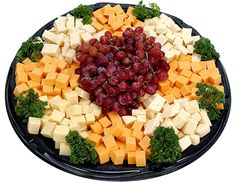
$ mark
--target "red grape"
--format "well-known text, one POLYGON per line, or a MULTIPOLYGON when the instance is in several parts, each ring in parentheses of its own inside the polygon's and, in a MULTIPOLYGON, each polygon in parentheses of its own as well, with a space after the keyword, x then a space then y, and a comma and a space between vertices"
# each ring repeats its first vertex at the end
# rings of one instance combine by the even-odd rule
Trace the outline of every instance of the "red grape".
POLYGON ((139 82, 133 82, 131 86, 131 88, 132 90, 137 92, 142 86, 143 85, 139 82))
POLYGON ((105 36, 109 39, 113 38, 112 37, 112 33, 110 31, 106 31, 105 34, 105 36))
POLYGON ((134 31, 136 32, 134 33, 139 33, 137 34, 143 33, 143 27, 142 27, 138 26, 140 27, 136 27, 134 31))
POLYGON ((123 81, 121 81, 118 86, 119 86, 119 90, 123 92, 128 90, 129 86, 129 84, 127 82, 123 81))
POLYGON ((90 55, 95 57, 98 53, 98 49, 95 47, 91 46, 89 49, 89 53, 90 55))
POLYGON ((116 55, 116 59, 119 61, 126 57, 126 53, 123 51, 118 51, 116 55))

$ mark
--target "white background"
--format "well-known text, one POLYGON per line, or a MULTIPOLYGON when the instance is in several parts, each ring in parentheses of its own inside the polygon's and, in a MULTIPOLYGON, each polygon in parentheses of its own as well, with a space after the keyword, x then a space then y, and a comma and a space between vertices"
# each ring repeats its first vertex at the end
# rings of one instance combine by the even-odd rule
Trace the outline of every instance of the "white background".
MULTIPOLYGON (((0 164, 1 170, 0 181, 13 181, 17 180, 27 182, 32 181, 36 182, 49 181, 65 182, 66 181, 74 182, 81 181, 93 181, 91 180, 75 176, 54 168, 37 157, 26 148, 16 135, 11 126, 5 109, 4 92, 6 75, 11 62, 22 41, 24 41, 41 27, 54 18, 72 9, 82 2, 78 0, 62 0, 58 1, 42 0, 35 1, 17 0, 0 1, 0 17, 1 21, 0 30, 0 56, 0 85, 1 89, 0 104, 1 111, 0 130, 0 164)), ((230 80, 232 93, 235 93, 236 86, 234 78, 236 69, 235 64, 235 51, 236 53, 235 38, 235 19, 236 15, 232 0, 229 1, 203 0, 192 1, 188 0, 159 0, 158 3, 162 11, 176 16, 180 18, 197 29, 202 35, 210 38, 221 55, 221 60, 224 65, 230 80)), ((236 120, 236 112, 234 103, 233 102, 231 113, 228 122, 224 131, 216 143, 209 151, 196 161, 180 170, 162 177, 151 179, 146 181, 151 181, 158 180, 159 182, 166 181, 180 181, 184 182, 189 181, 193 182, 206 181, 235 181, 236 144, 235 140, 236 120)), ((138 3, 138 0, 133 0, 128 3, 138 3)), ((88 4, 96 1, 86 0, 88 4)), ((125 3, 126 1, 118 1, 125 3)))

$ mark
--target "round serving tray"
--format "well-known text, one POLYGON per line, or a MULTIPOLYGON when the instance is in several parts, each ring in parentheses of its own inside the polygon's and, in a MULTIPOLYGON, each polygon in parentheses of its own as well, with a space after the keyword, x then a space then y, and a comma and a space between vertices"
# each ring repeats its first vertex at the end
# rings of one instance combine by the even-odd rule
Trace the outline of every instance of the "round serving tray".
MULTIPOLYGON (((170 165, 162 165, 164 166, 153 165, 148 162, 146 167, 137 167, 126 164, 128 163, 118 166, 114 166, 111 162, 103 165, 91 166, 82 166, 69 163, 68 157, 59 156, 58 151, 54 149, 54 142, 50 139, 45 138, 40 135, 30 135, 27 131, 27 127, 16 115, 14 111, 15 103, 13 92, 15 85, 15 74, 16 56, 12 62, 7 76, 5 92, 6 107, 9 118, 13 128, 18 136, 28 149, 30 149, 33 153, 46 162, 64 171, 80 176, 93 179, 122 181, 125 180, 138 180, 156 177, 170 173, 179 169, 189 164, 204 154, 214 144, 221 134, 227 122, 230 111, 231 103, 231 95, 229 82, 224 68, 220 60, 215 61, 222 77, 222 81, 225 91, 225 102, 224 109, 221 113, 220 119, 214 123, 209 134, 202 138, 200 144, 196 146, 191 146, 183 152, 183 157, 175 163, 170 165)), ((193 35, 200 35, 195 29, 188 25, 178 18, 167 14, 170 17, 181 27, 192 28, 193 30, 193 35)), ((37 36, 41 36, 45 29, 50 29, 53 25, 54 19, 45 25, 34 34, 33 37, 37 36)), ((97 3, 90 6, 95 10, 102 7, 107 3, 97 3)), ((127 10, 128 6, 135 6, 128 4, 120 4, 124 10, 127 10)), ((116 4, 109 3, 113 6, 116 4)))

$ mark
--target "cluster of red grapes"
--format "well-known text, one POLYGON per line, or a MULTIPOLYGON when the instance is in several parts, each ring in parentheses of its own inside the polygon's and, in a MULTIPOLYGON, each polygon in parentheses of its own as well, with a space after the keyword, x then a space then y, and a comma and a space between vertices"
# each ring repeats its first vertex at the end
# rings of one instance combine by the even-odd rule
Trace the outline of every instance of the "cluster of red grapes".
POLYGON ((102 107, 103 114, 113 110, 122 115, 127 115, 131 114, 131 110, 139 107, 138 97, 144 96, 145 93, 152 95, 156 93, 158 82, 166 80, 168 76, 169 65, 163 58, 165 54, 161 49, 160 43, 155 42, 155 38, 151 36, 147 37, 141 26, 134 29, 128 28, 123 33, 123 37, 112 36, 112 33, 108 31, 98 40, 94 38, 78 47, 76 56, 80 63, 80 68, 76 70, 76 73, 81 75, 79 81, 82 88, 91 94, 91 100, 96 102, 96 104, 102 107))

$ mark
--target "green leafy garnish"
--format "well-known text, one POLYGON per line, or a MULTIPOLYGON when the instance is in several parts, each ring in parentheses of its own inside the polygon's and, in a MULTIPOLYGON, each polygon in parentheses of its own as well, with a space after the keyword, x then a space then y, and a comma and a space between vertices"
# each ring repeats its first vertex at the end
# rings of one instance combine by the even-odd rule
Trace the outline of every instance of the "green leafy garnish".
POLYGON ((160 126, 155 129, 153 138, 151 138, 151 151, 150 158, 151 162, 160 164, 165 163, 173 163, 180 159, 182 155, 181 152, 181 148, 179 144, 179 138, 175 133, 173 129, 174 128, 167 128, 160 126))
POLYGON ((211 121, 218 119, 220 115, 220 110, 217 109, 217 106, 225 103, 225 93, 219 90, 215 87, 206 83, 197 83, 196 86, 199 89, 196 91, 196 95, 201 97, 198 100, 199 104, 199 107, 202 109, 206 109, 206 110, 211 121))
POLYGON ((17 103, 16 104, 15 109, 16 115, 23 119, 23 122, 27 122, 29 117, 35 117, 39 118, 43 117, 45 109, 45 107, 47 104, 47 102, 39 100, 38 95, 33 89, 29 89, 29 91, 28 92, 24 91, 18 96, 15 97, 17 103))
POLYGON ((138 18, 139 20, 144 21, 145 19, 149 19, 153 17, 159 17, 161 13, 160 14, 160 9, 158 5, 155 3, 151 3, 149 4, 151 8, 152 9, 148 9, 143 3, 143 1, 140 1, 138 5, 133 9, 132 14, 138 18))
POLYGON ((16 55, 17 59, 18 62, 22 62, 23 60, 27 58, 31 59, 31 61, 35 62, 39 60, 42 56, 41 51, 43 47, 43 43, 37 38, 39 37, 34 38, 30 37, 26 42, 23 42, 21 46, 16 55))
POLYGON ((82 23, 85 24, 91 24, 92 20, 92 11, 93 11, 91 7, 87 5, 83 5, 81 4, 76 8, 74 8, 71 12, 72 15, 76 18, 82 18, 82 23))
POLYGON ((98 163, 98 157, 95 149, 93 145, 85 139, 82 137, 80 135, 77 131, 72 131, 66 136, 66 140, 68 144, 69 143, 71 151, 70 158, 70 162, 74 164, 92 164, 94 165, 98 163))
POLYGON ((214 46, 208 38, 201 37, 198 41, 195 42, 194 47, 194 53, 202 55, 201 56, 201 60, 205 61, 210 60, 215 60, 220 58, 220 56, 218 52, 217 53, 214 46))

